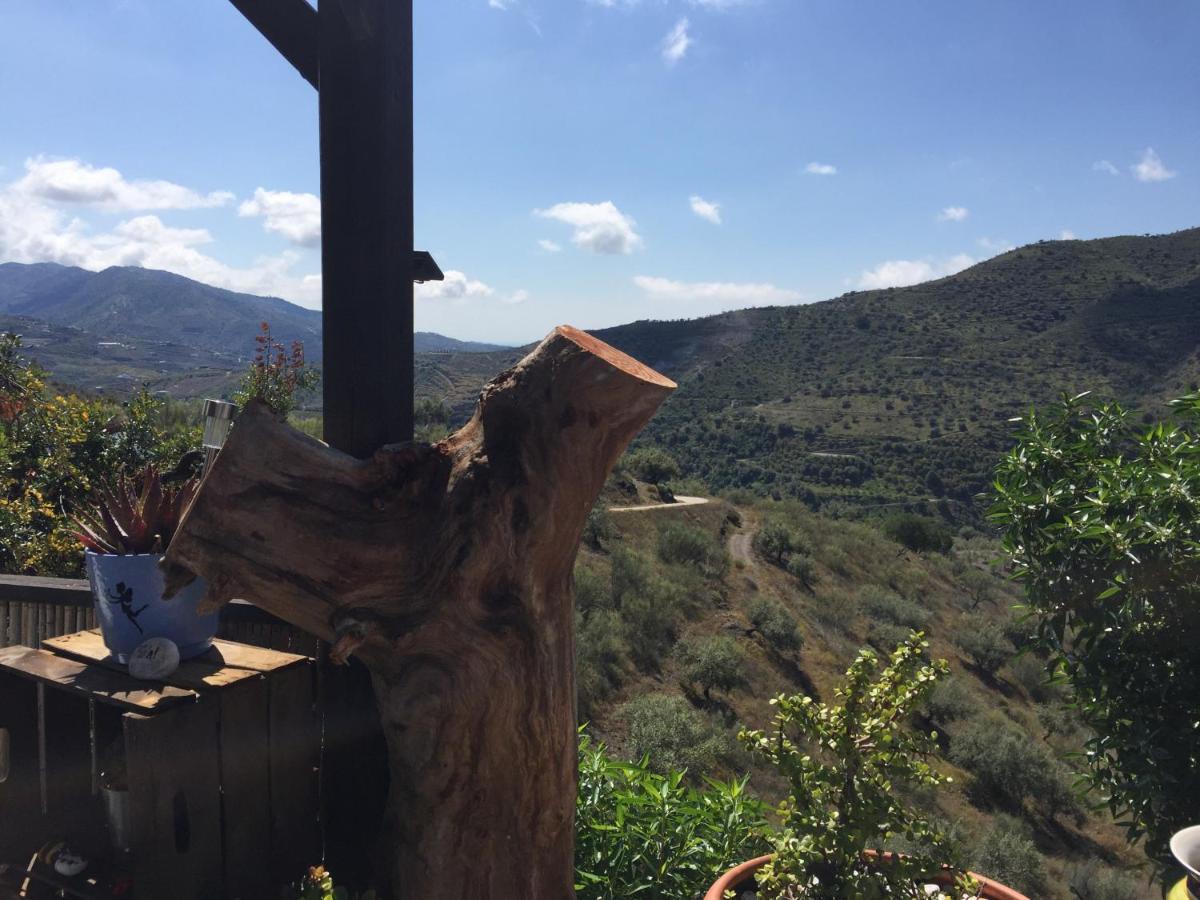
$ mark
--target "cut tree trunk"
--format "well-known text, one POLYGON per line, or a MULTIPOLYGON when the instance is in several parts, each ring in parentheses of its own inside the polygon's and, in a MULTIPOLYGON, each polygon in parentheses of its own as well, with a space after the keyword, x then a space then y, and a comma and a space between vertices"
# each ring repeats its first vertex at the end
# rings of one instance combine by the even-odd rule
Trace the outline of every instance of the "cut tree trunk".
POLYGON ((333 643, 335 656, 355 652, 372 673, 389 751, 390 782, 386 830, 392 891, 399 900, 557 900, 573 896, 573 822, 576 788, 573 565, 585 520, 616 460, 674 387, 673 382, 587 334, 566 326, 556 329, 528 357, 484 387, 474 418, 454 435, 435 445, 412 443, 385 447, 366 460, 354 459, 294 430, 258 403, 244 410, 167 552, 168 587, 180 587, 199 574, 208 581, 210 605, 241 597, 333 643))

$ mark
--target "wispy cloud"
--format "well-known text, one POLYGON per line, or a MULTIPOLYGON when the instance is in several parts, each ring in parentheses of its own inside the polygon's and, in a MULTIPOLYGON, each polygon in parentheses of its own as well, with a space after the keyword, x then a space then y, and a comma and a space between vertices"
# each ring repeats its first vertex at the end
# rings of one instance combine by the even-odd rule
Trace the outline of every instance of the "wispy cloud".
POLYGON ((858 286, 867 290, 907 286, 952 275, 974 264, 975 260, 966 254, 960 254, 949 259, 937 261, 927 259, 917 260, 892 260, 882 263, 874 269, 863 271, 859 277, 858 286))
POLYGON ((722 304, 730 308, 791 304, 803 301, 803 294, 767 283, 697 282, 686 282, 651 276, 636 276, 633 283, 652 299, 676 302, 722 304))
POLYGON ((271 191, 260 187, 255 189, 254 198, 239 204, 238 215, 244 217, 261 217, 266 231, 279 234, 295 244, 307 247, 319 246, 321 238, 321 211, 319 197, 310 193, 295 193, 284 191, 271 191))
POLYGON ((1121 171, 1110 161, 1105 159, 1094 162, 1092 166, 1093 171, 1104 172, 1114 176, 1119 176, 1121 171))
POLYGON ((491 297, 495 293, 493 288, 481 281, 469 278, 465 273, 455 270, 449 270, 444 273, 444 280, 439 282, 435 281, 426 282, 415 286, 415 296, 421 300, 466 302, 467 300, 491 297))
POLYGON ((56 204, 94 207, 109 212, 195 209, 221 207, 233 201, 234 195, 227 191, 217 191, 204 194, 175 183, 163 180, 127 180, 117 169, 109 167, 97 168, 77 159, 51 159, 38 157, 25 160, 25 176, 12 187, 18 192, 56 204))
POLYGON ((535 210, 535 214, 541 217, 561 222, 573 228, 572 241, 576 246, 600 255, 620 255, 629 254, 642 246, 642 240, 636 231, 636 222, 630 217, 622 213, 612 201, 600 203, 569 202, 561 203, 544 210, 535 210))
POLYGON ((1060 232, 1059 239, 1062 240, 1076 240, 1078 239, 1076 235, 1072 230, 1068 229, 1064 229, 1060 232))
POLYGON ((804 171, 808 174, 826 176, 836 175, 838 171, 834 165, 814 161, 807 164, 804 171))
POLYGON ((539 247, 544 251, 548 253, 558 253, 562 251, 562 246, 557 242, 547 239, 540 239, 538 242, 539 247))
POLYGON ((722 223, 720 204, 708 201, 697 195, 693 195, 690 199, 691 210, 695 215, 712 223, 718 225, 722 223))
POLYGON ((969 209, 959 206, 949 206, 942 209, 937 217, 938 221, 945 222, 961 222, 967 219, 969 215, 969 209))
POLYGON ((681 61, 686 55, 693 42, 689 32, 689 19, 685 17, 678 21, 674 27, 663 40, 661 52, 663 60, 669 65, 674 65, 681 61))
POLYGON ((1130 168, 1137 180, 1143 182, 1160 182, 1174 178, 1179 173, 1168 169, 1153 148, 1147 147, 1143 153, 1141 160, 1130 168))

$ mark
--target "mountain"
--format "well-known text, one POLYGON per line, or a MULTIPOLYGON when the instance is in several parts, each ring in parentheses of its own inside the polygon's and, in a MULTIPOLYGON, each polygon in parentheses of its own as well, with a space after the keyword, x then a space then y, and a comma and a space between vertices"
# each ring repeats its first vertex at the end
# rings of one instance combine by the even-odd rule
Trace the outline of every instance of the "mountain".
MULTIPOLYGON (((153 364, 148 372, 157 378, 172 375, 192 361, 194 368, 240 369, 253 351, 253 338, 263 320, 269 322, 275 337, 285 342, 303 340, 308 358, 319 365, 322 350, 321 313, 279 299, 232 292, 166 272, 135 267, 114 267, 98 272, 47 263, 31 265, 0 263, 0 325, 46 330, 43 325, 29 325, 30 320, 74 331, 53 333, 68 336, 68 343, 85 343, 89 334, 99 347, 97 371, 88 374, 83 358, 67 364, 77 375, 67 376, 58 354, 58 340, 42 342, 42 364, 64 378, 83 384, 106 381, 112 354, 103 348, 118 345, 148 359, 183 353, 181 360, 153 364)), ((419 332, 413 337, 417 351, 438 354, 493 351, 503 349, 497 345, 460 341, 430 332, 419 332)), ((140 383, 147 371, 125 372, 140 383)))

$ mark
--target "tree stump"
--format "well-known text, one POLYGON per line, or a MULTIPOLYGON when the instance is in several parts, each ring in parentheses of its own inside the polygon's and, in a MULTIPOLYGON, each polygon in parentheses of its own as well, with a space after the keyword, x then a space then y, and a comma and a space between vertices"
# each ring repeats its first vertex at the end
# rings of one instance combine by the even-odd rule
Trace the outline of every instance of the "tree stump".
POLYGON ((559 900, 573 896, 573 825, 576 791, 573 564, 586 518, 618 457, 675 386, 670 380, 584 332, 563 325, 523 360, 485 386, 472 420, 454 435, 434 445, 411 443, 384 447, 367 460, 351 458, 291 428, 260 403, 247 406, 171 544, 166 561, 170 589, 201 575, 208 581, 210 607, 241 597, 334 644, 334 656, 355 652, 372 673, 388 748, 390 779, 386 825, 392 891, 399 900, 559 900))

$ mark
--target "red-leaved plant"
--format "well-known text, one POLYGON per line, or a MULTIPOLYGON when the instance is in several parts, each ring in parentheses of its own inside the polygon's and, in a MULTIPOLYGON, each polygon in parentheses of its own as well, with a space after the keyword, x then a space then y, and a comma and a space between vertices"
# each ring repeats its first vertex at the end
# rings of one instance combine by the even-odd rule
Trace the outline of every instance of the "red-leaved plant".
POLYGON ((133 555, 165 552, 185 512, 195 495, 200 482, 193 478, 175 488, 164 486, 161 475, 153 464, 148 464, 138 477, 119 476, 113 485, 102 486, 94 492, 91 508, 77 511, 73 518, 76 528, 75 535, 87 549, 100 554, 119 555, 133 555))

